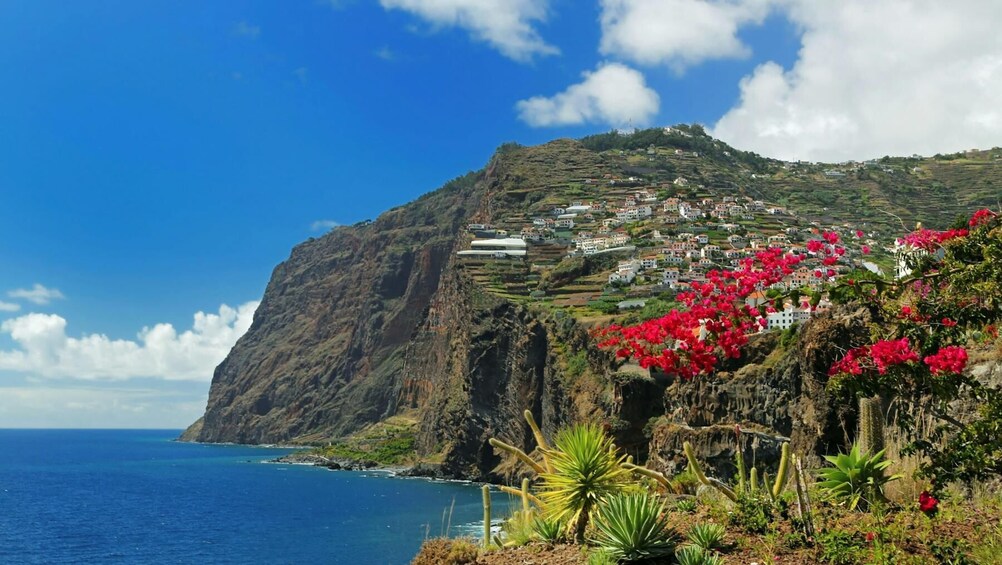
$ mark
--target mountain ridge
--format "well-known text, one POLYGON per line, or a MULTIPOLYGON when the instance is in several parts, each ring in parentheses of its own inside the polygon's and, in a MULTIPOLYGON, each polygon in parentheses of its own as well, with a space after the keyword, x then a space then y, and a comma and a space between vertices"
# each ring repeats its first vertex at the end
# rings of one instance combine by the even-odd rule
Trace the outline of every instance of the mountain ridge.
MULTIPOLYGON (((811 222, 858 224, 879 240, 913 220, 944 227, 953 217, 997 198, 1002 176, 1001 150, 923 159, 901 158, 838 165, 786 163, 738 151, 706 135, 698 126, 677 126, 627 135, 605 134, 578 141, 563 139, 532 147, 504 144, 481 171, 464 175, 406 205, 384 212, 376 220, 343 227, 294 247, 289 259, 276 266, 252 325, 214 373, 205 415, 181 436, 190 441, 254 443, 316 443, 340 437, 405 410, 419 414, 418 455, 439 463, 447 476, 486 478, 499 460, 485 443, 490 435, 504 435, 516 444, 531 445, 531 436, 519 417, 529 407, 547 434, 570 421, 600 419, 619 429, 621 441, 646 454, 647 421, 664 416, 665 405, 638 406, 623 397, 624 386, 645 387, 648 396, 665 390, 627 377, 613 378, 619 369, 611 356, 592 347, 587 329, 622 315, 606 307, 637 292, 637 284, 625 291, 606 287, 608 260, 568 257, 577 235, 554 231, 550 242, 531 246, 526 261, 468 261, 456 255, 470 243, 470 224, 489 224, 496 230, 511 231, 574 201, 610 202, 643 187, 687 198, 756 198, 797 210, 793 215, 752 220, 748 225, 810 227, 811 222)), ((642 221, 625 225, 624 232, 646 252, 650 232, 675 229, 642 221)), ((601 214, 611 217, 611 204, 601 214)))

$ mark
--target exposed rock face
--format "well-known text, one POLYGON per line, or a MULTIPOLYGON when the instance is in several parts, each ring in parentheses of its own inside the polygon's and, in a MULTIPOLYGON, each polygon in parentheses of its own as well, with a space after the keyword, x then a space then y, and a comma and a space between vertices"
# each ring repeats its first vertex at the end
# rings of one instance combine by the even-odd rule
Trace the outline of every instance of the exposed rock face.
POLYGON ((839 354, 867 336, 868 310, 839 310, 817 317, 805 324, 793 346, 778 360, 771 362, 766 356, 776 345, 776 334, 766 334, 753 341, 736 372, 721 371, 710 377, 673 382, 665 392, 666 416, 652 432, 649 466, 674 473, 682 471, 686 465, 681 443, 689 440, 697 453, 715 473, 727 477, 734 473, 735 425, 748 432, 744 456, 746 460, 777 461, 780 441, 789 440, 794 451, 805 456, 836 452, 853 439, 844 435, 844 430, 853 430, 857 406, 851 402, 833 402, 826 391, 827 371, 839 354))
POLYGON ((184 434, 183 439, 212 442, 273 443, 342 435, 394 412, 406 363, 405 352, 414 333, 423 325, 466 220, 479 205, 480 193, 472 176, 455 182, 408 205, 383 214, 374 222, 339 228, 322 237, 296 246, 288 260, 276 267, 252 326, 214 373, 207 409, 203 419, 184 434))
POLYGON ((490 221, 495 207, 510 211, 544 193, 548 182, 574 174, 598 175, 599 156, 570 141, 559 141, 510 158, 496 157, 483 173, 468 176, 403 207, 385 213, 374 222, 338 228, 323 237, 297 246, 287 261, 276 267, 252 326, 214 373, 206 414, 181 437, 191 441, 257 443, 304 442, 340 436, 404 410, 420 413, 419 452, 436 454, 443 460, 439 475, 485 478, 499 461, 486 441, 496 435, 531 449, 531 435, 521 413, 529 407, 548 436, 569 419, 599 412, 593 395, 577 394, 573 403, 563 391, 559 355, 551 342, 556 333, 579 349, 587 344, 587 335, 572 321, 544 320, 520 306, 485 292, 458 267, 455 253, 463 245, 468 221, 490 221))

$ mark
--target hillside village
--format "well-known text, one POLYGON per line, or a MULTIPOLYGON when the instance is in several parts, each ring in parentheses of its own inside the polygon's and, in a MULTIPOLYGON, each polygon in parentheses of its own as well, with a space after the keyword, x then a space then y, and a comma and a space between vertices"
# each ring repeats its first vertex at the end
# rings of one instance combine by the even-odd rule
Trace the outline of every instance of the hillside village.
MULTIPOLYGON (((808 293, 854 269, 865 268, 862 249, 876 248, 880 243, 853 226, 823 226, 798 219, 790 210, 746 197, 686 199, 678 189, 689 184, 682 176, 667 184, 637 187, 638 178, 581 179, 586 185, 606 184, 618 198, 594 202, 572 201, 529 218, 532 223, 470 224, 471 249, 458 252, 461 257, 476 262, 511 263, 510 272, 524 264, 529 282, 533 273, 541 274, 558 267, 551 262, 557 252, 563 261, 607 255, 612 258, 610 269, 591 279, 595 289, 552 301, 555 306, 580 307, 608 313, 600 304, 602 295, 618 297, 617 309, 643 308, 648 299, 684 291, 693 282, 705 282, 707 271, 737 269, 741 260, 767 248, 780 248, 786 253, 807 256, 798 268, 773 288, 784 293, 798 288, 808 293), (849 245, 837 264, 825 266, 805 244, 822 230, 838 232, 849 245)), ((827 300, 816 301, 813 307, 805 301, 801 304, 787 304, 784 310, 767 313, 767 329, 785 329, 808 318, 813 311, 825 308, 827 300)), ((753 308, 769 302, 765 288, 748 299, 753 308)), ((546 294, 529 290, 529 297, 547 301, 546 294)))

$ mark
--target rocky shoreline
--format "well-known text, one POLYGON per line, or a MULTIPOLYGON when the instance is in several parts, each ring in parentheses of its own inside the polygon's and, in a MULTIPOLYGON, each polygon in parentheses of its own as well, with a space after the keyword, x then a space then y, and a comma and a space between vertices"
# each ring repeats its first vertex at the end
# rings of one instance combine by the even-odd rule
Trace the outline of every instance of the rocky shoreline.
POLYGON ((426 463, 421 463, 411 466, 396 466, 384 465, 372 460, 361 460, 346 458, 329 458, 306 451, 288 454, 269 461, 271 463, 295 464, 300 465, 311 465, 337 471, 368 471, 375 470, 387 472, 396 476, 407 477, 421 477, 439 479, 447 478, 442 472, 440 466, 426 463))

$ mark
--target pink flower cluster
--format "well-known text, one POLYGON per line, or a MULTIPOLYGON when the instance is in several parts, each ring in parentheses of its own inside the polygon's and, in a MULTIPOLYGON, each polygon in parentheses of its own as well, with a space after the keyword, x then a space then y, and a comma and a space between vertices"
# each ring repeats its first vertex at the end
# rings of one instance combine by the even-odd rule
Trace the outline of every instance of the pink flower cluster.
POLYGON ((850 350, 829 369, 829 376, 840 374, 860 375, 865 371, 876 370, 880 375, 885 374, 890 367, 911 362, 917 362, 919 358, 918 354, 912 349, 908 338, 903 338, 896 340, 882 340, 870 345, 861 346, 850 350))
POLYGON ((947 346, 940 349, 937 353, 927 356, 923 359, 924 363, 929 367, 932 373, 937 375, 961 373, 966 366, 968 355, 965 348, 958 346, 947 346))
POLYGON ((687 379, 714 371, 719 356, 729 358, 741 357, 741 349, 748 341, 748 335, 759 330, 761 320, 757 309, 745 304, 744 299, 757 290, 764 290, 793 272, 793 268, 805 258, 800 255, 786 254, 782 249, 770 248, 742 261, 737 271, 709 271, 705 283, 692 282, 689 292, 680 293, 677 298, 686 307, 671 311, 664 317, 625 327, 613 325, 595 332, 597 336, 605 339, 599 343, 599 347, 616 348, 617 357, 637 359, 643 368, 657 367, 666 373, 680 376, 687 379))
POLYGON ((974 213, 969 221, 969 226, 973 228, 981 225, 990 221, 998 215, 996 213, 988 209, 980 209, 974 213))
POLYGON ((897 240, 899 244, 906 245, 931 252, 935 251, 944 243, 950 240, 961 237, 966 237, 970 232, 965 229, 952 229, 945 231, 938 231, 924 228, 915 231, 897 240))

